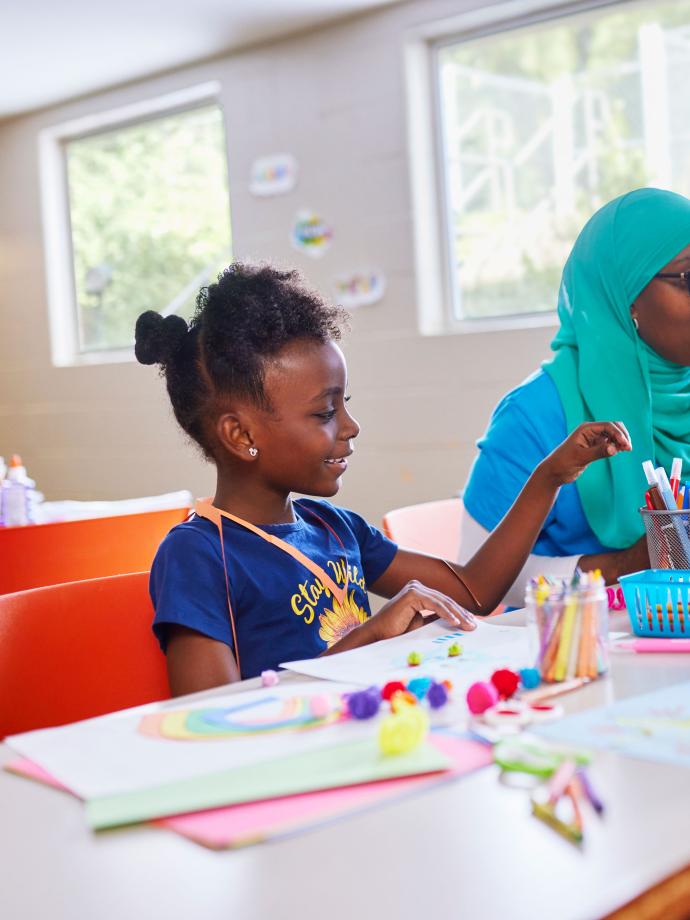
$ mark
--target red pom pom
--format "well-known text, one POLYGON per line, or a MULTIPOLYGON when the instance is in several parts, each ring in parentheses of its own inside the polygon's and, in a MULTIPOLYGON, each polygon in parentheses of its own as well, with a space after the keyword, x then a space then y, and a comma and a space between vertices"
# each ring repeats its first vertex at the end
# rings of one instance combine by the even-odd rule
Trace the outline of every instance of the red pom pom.
POLYGON ((520 679, 519 674, 509 669, 501 669, 494 672, 491 677, 491 681, 502 699, 508 699, 512 697, 516 691, 520 683, 520 679))
POLYGON ((390 700, 394 693, 406 690, 405 684, 399 681, 391 681, 384 685, 381 694, 383 699, 387 701, 390 700))

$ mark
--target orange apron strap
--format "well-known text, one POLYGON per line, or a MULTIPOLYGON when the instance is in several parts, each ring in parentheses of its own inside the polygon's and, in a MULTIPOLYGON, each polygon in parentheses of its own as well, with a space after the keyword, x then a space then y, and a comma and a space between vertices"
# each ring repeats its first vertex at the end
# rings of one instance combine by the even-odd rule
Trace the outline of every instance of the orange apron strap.
POLYGON ((220 513, 214 514, 217 510, 209 503, 197 501, 195 508, 195 513, 217 524, 219 531, 222 558, 226 590, 226 597, 233 640, 235 657, 239 673, 241 679, 241 663, 234 616, 230 595, 229 586, 229 581, 224 546, 220 513), (208 507, 211 513, 204 513, 208 507))
MULTIPOLYGON (((223 545, 222 524, 222 517, 227 518, 244 527, 290 555, 299 562, 320 580, 323 586, 328 589, 342 606, 345 602, 347 587, 343 588, 339 587, 324 569, 295 547, 283 540, 240 518, 219 509, 207 502, 197 501, 195 507, 196 514, 214 522, 218 527, 222 545, 223 545)), ((342 542, 338 537, 338 541, 342 547, 342 542)), ((225 564, 224 549, 223 551, 223 560, 225 564)), ((226 583, 227 581, 227 566, 226 568, 226 583)), ((336 533, 329 527, 330 532, 336 533)), ((228 588, 228 602, 229 600, 229 586, 228 588)))

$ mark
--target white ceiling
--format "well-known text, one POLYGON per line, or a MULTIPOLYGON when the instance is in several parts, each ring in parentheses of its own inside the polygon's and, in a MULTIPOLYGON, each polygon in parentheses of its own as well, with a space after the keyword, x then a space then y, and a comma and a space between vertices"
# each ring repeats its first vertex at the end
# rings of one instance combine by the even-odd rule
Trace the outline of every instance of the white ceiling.
POLYGON ((196 61, 233 49, 305 29, 369 9, 396 3, 400 0, 106 0, 0 0, 0 119, 196 61))

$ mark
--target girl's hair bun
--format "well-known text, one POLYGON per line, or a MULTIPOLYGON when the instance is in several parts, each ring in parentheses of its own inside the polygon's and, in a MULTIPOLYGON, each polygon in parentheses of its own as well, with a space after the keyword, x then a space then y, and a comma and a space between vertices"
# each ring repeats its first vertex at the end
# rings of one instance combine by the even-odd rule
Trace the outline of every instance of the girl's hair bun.
POLYGON ((188 331, 187 323, 181 316, 171 315, 164 317, 154 311, 147 311, 138 317, 135 328, 135 355, 138 361, 143 364, 168 364, 179 349, 188 331))

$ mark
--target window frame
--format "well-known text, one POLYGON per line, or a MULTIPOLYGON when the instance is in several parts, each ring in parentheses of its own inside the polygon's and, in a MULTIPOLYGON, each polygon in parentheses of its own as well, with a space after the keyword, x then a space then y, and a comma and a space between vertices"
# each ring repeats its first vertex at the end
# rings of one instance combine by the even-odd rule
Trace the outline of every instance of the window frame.
POLYGON ((208 81, 184 89, 91 114, 52 126, 39 132, 38 146, 46 287, 52 365, 62 367, 129 362, 135 360, 133 347, 122 348, 81 350, 79 331, 79 308, 77 304, 66 153, 67 144, 105 131, 123 129, 135 124, 195 109, 207 104, 216 104, 222 109, 220 98, 221 87, 219 81, 208 81))
POLYGON ((582 13, 633 4, 637 5, 638 0, 508 0, 502 3, 468 11, 422 27, 416 27, 408 32, 403 50, 407 98, 408 147, 414 220, 413 224, 419 331, 424 335, 471 334, 558 326, 557 310, 477 318, 457 317, 456 306, 460 301, 457 276, 452 263, 452 229, 444 154, 445 148, 438 55, 447 46, 563 19, 582 13))

